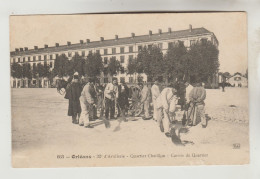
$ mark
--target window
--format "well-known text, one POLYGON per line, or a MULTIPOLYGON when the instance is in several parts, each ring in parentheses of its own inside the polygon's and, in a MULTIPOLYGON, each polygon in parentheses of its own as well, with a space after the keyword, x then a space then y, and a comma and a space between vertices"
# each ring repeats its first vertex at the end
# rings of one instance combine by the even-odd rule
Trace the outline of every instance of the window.
POLYGON ((124 56, 120 56, 120 63, 124 63, 124 56))
POLYGON ((100 50, 96 50, 96 53, 99 54, 100 54, 100 50))
POLYGON ((133 83, 134 82, 133 77, 129 77, 129 83, 133 83))
POLYGON ((40 61, 41 60, 41 56, 38 56, 38 60, 40 61))
POLYGON ((59 55, 57 53, 56 55, 56 59, 57 59, 59 55))
POLYGON ((33 71, 36 67, 36 63, 33 63, 33 71))
POLYGON ((163 49, 163 43, 159 43, 158 46, 160 49, 163 49))
POLYGON ((90 49, 89 54, 92 54, 92 50, 91 51, 90 49))
POLYGON ((197 41, 193 40, 190 40, 190 46, 195 45, 195 42, 197 41))
POLYGON ((126 82, 125 81, 125 77, 120 77, 120 83, 126 82))
POLYGON ((78 56, 80 54, 78 52, 74 52, 76 53, 74 54, 78 56))
POLYGON ((151 50, 152 49, 152 45, 148 45, 148 50, 151 50))
POLYGON ((23 57, 23 62, 25 62, 25 57, 23 57))
POLYGON ((104 55, 107 55, 108 53, 108 49, 104 49, 104 55))
POLYGON ((241 77, 235 77, 234 80, 237 81, 241 81, 241 77))
POLYGON ((44 55, 44 61, 48 60, 47 59, 47 55, 44 55))
POLYGON ((104 57, 104 64, 107 64, 108 62, 108 57, 104 57))
POLYGON ((85 54, 85 51, 82 51, 82 55, 84 58, 85 54))
POLYGON ((124 47, 120 47, 120 53, 124 53, 124 47))
POLYGON ((173 42, 169 42, 168 44, 168 48, 172 48, 173 46, 173 42))
POLYGON ((36 57, 34 55, 33 57, 33 61, 36 61, 36 57))
POLYGON ((178 41, 179 45, 183 45, 182 46, 184 45, 184 41, 179 41, 181 40, 178 41))
POLYGON ((207 38, 202 38, 201 40, 202 44, 206 44, 207 42, 207 38))
POLYGON ((31 58, 29 56, 28 59, 29 63, 31 60, 31 58))
POLYGON ((20 58, 18 58, 18 63, 20 63, 20 58))
POLYGON ((116 54, 116 48, 112 48, 112 54, 116 54))
POLYGON ((129 46, 129 51, 130 53, 133 52, 133 46, 129 46))
POLYGON ((72 53, 71 55, 71 52, 68 52, 68 57, 71 57, 72 53))
POLYGON ((140 46, 142 45, 138 46, 138 51, 141 51, 142 50, 142 46, 140 46))
POLYGON ((133 55, 129 55, 129 63, 132 62, 133 58, 133 55))
POLYGON ((50 68, 52 68, 53 63, 51 61, 50 64, 50 68))
POLYGON ((50 55, 50 59, 52 60, 53 59, 53 55, 50 55))

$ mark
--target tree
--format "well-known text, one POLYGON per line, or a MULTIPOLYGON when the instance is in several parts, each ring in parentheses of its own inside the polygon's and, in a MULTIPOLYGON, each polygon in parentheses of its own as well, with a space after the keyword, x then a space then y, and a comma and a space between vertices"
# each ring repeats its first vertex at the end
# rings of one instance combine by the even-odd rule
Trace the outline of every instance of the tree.
POLYGON ((158 46, 152 46, 149 48, 148 49, 145 45, 138 53, 135 66, 137 74, 144 73, 147 75, 148 79, 148 81, 150 81, 155 77, 156 77, 163 72, 163 65, 162 67, 163 61, 163 54, 161 50, 158 46))
POLYGON ((81 56, 76 53, 72 58, 69 64, 68 65, 72 68, 68 68, 67 74, 72 75, 73 75, 74 72, 78 72, 80 76, 84 75, 84 69, 85 59, 81 56))
POLYGON ((63 77, 68 75, 73 69, 72 63, 70 62, 69 61, 66 55, 64 54, 60 55, 58 55, 55 60, 54 63, 53 75, 56 76, 63 77))
POLYGON ((23 73, 23 77, 25 78, 32 79, 32 74, 31 67, 30 63, 24 63, 23 66, 23 71, 22 69, 23 73))
POLYGON ((112 76, 115 75, 120 71, 121 67, 121 66, 120 62, 115 58, 117 57, 111 57, 109 61, 107 69, 109 74, 112 76))
POLYGON ((11 66, 11 76, 14 78, 22 78, 23 73, 22 66, 20 64, 16 63, 12 63, 11 66))
POLYGON ((45 70, 43 65, 40 63, 38 63, 36 69, 36 74, 39 75, 37 76, 41 78, 45 77, 44 74, 45 70))
POLYGON ((100 76, 100 75, 104 68, 102 61, 102 58, 100 54, 98 53, 93 53, 95 54, 90 53, 87 57, 86 61, 85 62, 83 70, 85 74, 86 74, 91 77, 96 77, 100 76))
POLYGON ((174 80, 177 78, 180 79, 187 75, 188 72, 190 67, 189 63, 190 59, 190 57, 187 53, 187 49, 186 48, 182 42, 178 42, 173 44, 170 46, 165 56, 164 57, 164 64, 163 62, 164 70, 164 75, 167 79, 174 80))
POLYGON ((191 58, 189 68, 191 78, 192 76, 192 81, 199 79, 205 82, 207 82, 210 77, 211 77, 218 72, 219 66, 219 60, 218 58, 219 52, 216 46, 211 43, 213 42, 209 41, 204 41, 200 42, 195 43, 197 44, 192 45, 188 53, 191 58))
POLYGON ((129 62, 127 68, 127 73, 131 75, 130 76, 134 74, 135 72, 136 74, 136 70, 137 62, 136 58, 134 59, 129 59, 128 62, 129 62))

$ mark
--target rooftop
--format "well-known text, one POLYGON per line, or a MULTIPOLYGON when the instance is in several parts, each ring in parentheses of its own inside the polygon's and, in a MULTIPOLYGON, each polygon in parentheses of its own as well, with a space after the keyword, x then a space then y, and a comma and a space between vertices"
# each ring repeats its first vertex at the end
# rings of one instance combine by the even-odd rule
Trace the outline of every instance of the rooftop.
POLYGON ((170 28, 168 32, 160 32, 153 34, 143 35, 139 36, 135 36, 133 33, 131 37, 117 38, 113 39, 96 41, 90 42, 79 43, 68 45, 62 45, 57 47, 55 46, 43 48, 25 50, 21 51, 14 51, 10 52, 11 56, 29 55, 36 54, 47 53, 64 51, 71 50, 84 49, 101 47, 112 46, 128 44, 139 43, 153 41, 172 39, 175 39, 185 37, 196 36, 200 35, 213 34, 216 40, 217 40, 214 34, 206 29, 202 27, 203 28, 197 28, 184 30, 176 31, 171 31, 171 29, 170 28))

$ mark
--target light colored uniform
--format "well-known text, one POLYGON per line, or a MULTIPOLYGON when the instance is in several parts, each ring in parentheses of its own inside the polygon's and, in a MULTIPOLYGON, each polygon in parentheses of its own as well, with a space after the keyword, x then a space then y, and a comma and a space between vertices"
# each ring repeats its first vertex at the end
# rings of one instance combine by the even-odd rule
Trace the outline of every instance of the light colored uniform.
POLYGON ((206 125, 207 121, 206 122, 205 112, 205 108, 204 110, 205 105, 204 101, 206 98, 206 90, 202 87, 194 87, 190 93, 189 95, 189 99, 191 102, 191 110, 193 106, 194 107, 195 107, 192 115, 193 117, 193 121, 192 119, 193 125, 196 125, 199 119, 200 121, 201 119, 201 124, 204 125, 206 125))
POLYGON ((92 112, 93 112, 92 109, 93 106, 92 105, 94 104, 94 100, 92 96, 91 95, 91 91, 90 93, 91 87, 89 83, 87 83, 84 87, 81 93, 80 99, 80 103, 81 105, 82 111, 80 119, 79 124, 84 124, 84 126, 88 126, 89 124, 89 117, 92 112))
POLYGON ((159 127, 162 120, 163 120, 164 133, 169 132, 170 128, 170 118, 169 113, 174 113, 176 108, 176 106, 178 99, 174 93, 173 88, 168 88, 168 87, 163 89, 159 96, 156 100, 157 105, 156 103, 157 116, 156 120, 157 120, 159 127), (162 112, 164 117, 163 119, 162 117, 162 112))
POLYGON ((153 114, 153 118, 156 119, 157 113, 156 107, 157 109, 156 105, 157 103, 156 102, 157 97, 158 98, 160 94, 160 90, 158 86, 159 85, 154 84, 151 88, 152 97, 153 107, 154 107, 153 114))
POLYGON ((144 116, 145 118, 149 118, 150 117, 149 110, 150 100, 151 92, 149 88, 145 85, 144 85, 142 90, 141 93, 141 103, 145 104, 144 105, 144 116))
POLYGON ((193 88, 193 87, 190 83, 186 88, 186 94, 185 99, 186 97, 186 103, 189 103, 190 99, 189 101, 189 95, 193 88))

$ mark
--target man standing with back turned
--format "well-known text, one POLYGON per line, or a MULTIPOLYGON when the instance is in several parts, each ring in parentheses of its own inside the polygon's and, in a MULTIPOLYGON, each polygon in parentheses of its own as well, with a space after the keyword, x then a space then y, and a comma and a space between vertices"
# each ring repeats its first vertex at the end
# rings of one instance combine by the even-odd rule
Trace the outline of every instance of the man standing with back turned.
POLYGON ((194 110, 190 112, 193 112, 193 120, 191 124, 189 125, 196 125, 197 123, 197 117, 199 117, 200 118, 202 127, 204 128, 207 126, 207 122, 205 116, 205 108, 204 110, 205 105, 204 101, 206 98, 206 91, 203 86, 202 88, 202 84, 199 80, 199 82, 197 82, 195 86, 192 90, 189 95, 189 97, 191 104, 190 108, 194 110))

